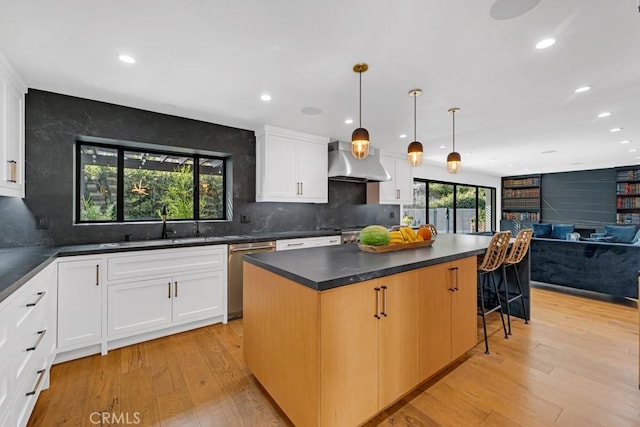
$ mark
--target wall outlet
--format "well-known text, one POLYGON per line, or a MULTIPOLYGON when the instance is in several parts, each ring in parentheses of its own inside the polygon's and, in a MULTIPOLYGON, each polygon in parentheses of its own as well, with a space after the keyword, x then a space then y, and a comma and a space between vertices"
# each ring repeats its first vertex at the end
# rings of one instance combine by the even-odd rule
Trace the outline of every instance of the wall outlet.
POLYGON ((248 215, 241 215, 241 219, 240 222, 243 223, 250 223, 250 219, 248 215))
POLYGON ((36 229, 38 229, 45 230, 49 228, 49 217, 47 216, 36 216, 36 229))

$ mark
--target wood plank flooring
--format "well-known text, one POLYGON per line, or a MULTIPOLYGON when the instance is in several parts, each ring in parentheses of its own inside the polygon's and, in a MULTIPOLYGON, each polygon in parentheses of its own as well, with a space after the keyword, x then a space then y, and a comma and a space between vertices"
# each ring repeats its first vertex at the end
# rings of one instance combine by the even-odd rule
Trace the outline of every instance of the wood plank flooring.
MULTIPOLYGON (((602 426, 640 426, 640 391, 638 387, 638 308, 573 296, 542 289, 532 289, 532 321, 526 326, 521 319, 513 319, 511 339, 504 340, 496 313, 490 324, 490 355, 485 355, 483 341, 452 366, 367 423, 367 426, 602 426)), ((226 325, 216 325, 111 351, 107 356, 93 356, 53 366, 51 374, 51 388, 42 393, 30 420, 29 426, 82 426, 101 425, 177 426, 286 426, 291 424, 250 373, 242 358, 242 321, 234 321, 226 325)))

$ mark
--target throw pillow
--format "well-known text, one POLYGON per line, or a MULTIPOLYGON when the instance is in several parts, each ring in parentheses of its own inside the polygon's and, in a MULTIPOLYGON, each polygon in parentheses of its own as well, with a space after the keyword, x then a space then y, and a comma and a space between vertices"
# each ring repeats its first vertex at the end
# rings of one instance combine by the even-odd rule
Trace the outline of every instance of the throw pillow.
POLYGON ((551 238, 558 239, 562 239, 562 240, 566 239, 566 235, 573 232, 574 228, 574 224, 553 224, 551 236, 551 238))
POLYGON ((635 226, 613 225, 605 225, 604 229, 607 236, 610 236, 614 238, 614 242, 619 243, 631 243, 636 233, 635 226))
POLYGON ((549 238, 551 237, 552 229, 552 224, 548 223, 533 223, 532 225, 533 233, 533 237, 542 238, 549 238))
POLYGON ((639 228, 634 237, 631 243, 634 244, 640 244, 640 228, 639 228))

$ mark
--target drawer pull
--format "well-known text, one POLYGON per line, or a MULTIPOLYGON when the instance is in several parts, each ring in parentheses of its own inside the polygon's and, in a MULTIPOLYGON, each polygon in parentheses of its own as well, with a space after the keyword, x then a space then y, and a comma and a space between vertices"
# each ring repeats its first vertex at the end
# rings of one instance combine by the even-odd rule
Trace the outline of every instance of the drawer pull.
POLYGON ((35 395, 38 389, 46 371, 45 369, 40 369, 42 370, 37 371, 38 375, 38 378, 32 391, 26 393, 26 396, 30 396, 35 395))
POLYGON ((175 285, 174 292, 174 297, 178 298, 178 281, 175 281, 174 284, 175 285))
POLYGON ((26 307, 33 307, 37 305, 42 299, 45 296, 46 292, 47 291, 37 292, 38 297, 34 302, 26 304, 26 307))
POLYGON ((304 245, 304 242, 299 242, 297 243, 288 243, 287 246, 290 247, 295 247, 304 245))
POLYGON ((96 265, 96 286, 99 286, 99 265, 96 265))
POLYGON ((42 330, 37 332, 38 336, 39 335, 36 341, 33 346, 26 349, 26 351, 33 351, 37 348, 44 337, 46 333, 46 330, 42 330))
POLYGON ((171 284, 172 283, 168 282, 168 298, 171 298, 171 284))

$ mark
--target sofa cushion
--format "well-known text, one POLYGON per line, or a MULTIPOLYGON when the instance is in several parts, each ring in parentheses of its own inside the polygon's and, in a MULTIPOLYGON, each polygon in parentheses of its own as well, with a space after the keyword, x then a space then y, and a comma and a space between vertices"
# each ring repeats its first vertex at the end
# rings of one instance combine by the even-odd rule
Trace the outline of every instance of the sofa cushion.
POLYGON ((551 236, 551 238, 566 240, 567 236, 568 233, 572 233, 574 229, 574 225, 572 224, 553 224, 551 236))
POLYGON ((640 243, 640 228, 639 228, 634 237, 631 243, 634 244, 639 245, 640 243))
POLYGON ((635 226, 613 225, 605 225, 604 230, 607 235, 615 238, 614 242, 619 243, 632 243, 633 239, 636 234, 635 226))
POLYGON ((533 237, 542 238, 547 238, 551 237, 552 228, 552 224, 548 223, 533 223, 532 225, 533 233, 533 237))

